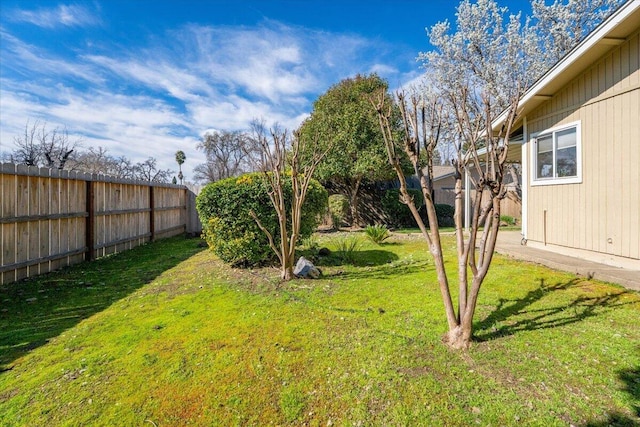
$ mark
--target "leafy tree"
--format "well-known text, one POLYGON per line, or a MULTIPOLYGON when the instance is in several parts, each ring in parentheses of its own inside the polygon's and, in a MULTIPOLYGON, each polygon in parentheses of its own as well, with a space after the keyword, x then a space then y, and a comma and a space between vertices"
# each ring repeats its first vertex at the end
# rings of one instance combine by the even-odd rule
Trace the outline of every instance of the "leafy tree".
POLYGON ((240 175, 250 170, 247 155, 247 148, 249 145, 249 137, 246 133, 237 131, 215 131, 206 133, 200 143, 198 143, 197 148, 205 153, 206 157, 206 162, 197 166, 194 170, 194 177, 196 181, 207 182, 214 182, 223 179, 240 175))
POLYGON ((181 186, 184 176, 181 169, 182 164, 186 161, 186 157, 185 153, 181 150, 180 150, 176 152, 175 156, 176 162, 177 162, 179 166, 179 171, 178 178, 180 181, 181 186))
POLYGON ((346 79, 333 86, 315 101, 311 115, 301 126, 299 131, 302 138, 309 140, 316 138, 322 147, 334 146, 318 166, 316 176, 325 185, 349 197, 353 227, 359 225, 358 202, 359 192, 363 183, 372 182, 393 178, 393 171, 388 165, 378 118, 369 103, 369 98, 380 91, 387 91, 387 83, 375 74, 365 76, 360 75, 346 79))

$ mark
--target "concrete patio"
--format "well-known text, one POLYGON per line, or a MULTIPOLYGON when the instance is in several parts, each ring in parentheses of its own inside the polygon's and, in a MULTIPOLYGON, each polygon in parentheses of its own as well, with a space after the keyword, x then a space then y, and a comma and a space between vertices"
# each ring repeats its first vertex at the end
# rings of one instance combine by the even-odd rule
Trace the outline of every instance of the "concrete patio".
POLYGON ((498 235, 498 241, 496 247, 496 252, 515 258, 544 265, 557 270, 565 271, 607 282, 615 283, 635 291, 640 291, 640 271, 618 268, 603 264, 596 263, 578 258, 563 255, 548 251, 532 248, 521 244, 522 237, 519 231, 505 231, 501 230, 498 235))

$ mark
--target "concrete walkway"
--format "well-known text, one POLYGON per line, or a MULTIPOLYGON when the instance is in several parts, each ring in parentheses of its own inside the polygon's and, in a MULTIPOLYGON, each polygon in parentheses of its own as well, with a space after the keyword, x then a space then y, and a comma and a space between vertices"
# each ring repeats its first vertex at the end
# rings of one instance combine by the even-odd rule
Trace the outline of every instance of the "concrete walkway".
POLYGON ((597 263, 563 255, 548 251, 533 248, 521 245, 521 241, 522 237, 519 231, 505 231, 501 230, 498 235, 498 240, 496 246, 496 252, 519 259, 544 265, 557 270, 565 271, 607 282, 618 284, 634 291, 640 291, 640 271, 619 268, 597 263))

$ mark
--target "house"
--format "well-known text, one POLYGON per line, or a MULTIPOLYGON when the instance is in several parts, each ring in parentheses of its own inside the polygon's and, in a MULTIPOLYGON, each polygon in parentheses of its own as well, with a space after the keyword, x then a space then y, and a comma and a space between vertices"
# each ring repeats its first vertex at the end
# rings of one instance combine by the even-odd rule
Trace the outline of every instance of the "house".
MULTIPOLYGON (((454 190, 455 186, 455 168, 450 165, 433 165, 433 185, 435 200, 436 203, 453 205, 455 198, 454 190)), ((416 174, 415 174, 406 178, 408 188, 416 189, 420 189, 421 187, 419 180, 416 174)), ((399 184, 397 181, 394 186, 399 188, 399 184)))
MULTIPOLYGON (((630 0, 619 8, 533 85, 521 98, 514 133, 522 134, 522 147, 510 147, 522 156, 522 234, 527 245, 610 265, 640 270, 640 0, 630 0)), ((505 119, 504 114, 494 122, 494 129, 498 129, 505 119)))

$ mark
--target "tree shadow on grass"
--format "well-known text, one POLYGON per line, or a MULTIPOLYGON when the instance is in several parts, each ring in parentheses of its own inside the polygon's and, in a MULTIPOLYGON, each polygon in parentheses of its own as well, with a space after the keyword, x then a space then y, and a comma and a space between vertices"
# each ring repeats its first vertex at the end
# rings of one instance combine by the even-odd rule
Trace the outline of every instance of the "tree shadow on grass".
POLYGON ((629 394, 631 401, 631 407, 632 415, 615 412, 607 414, 606 418, 587 422, 583 427, 606 427, 610 426, 617 427, 631 427, 640 425, 640 366, 620 371, 618 373, 619 378, 624 384, 624 391, 629 394))
POLYGON ((198 239, 187 239, 183 237, 177 237, 156 242, 90 262, 86 262, 51 273, 14 283, 0 285, 0 373, 10 370, 12 362, 32 350, 46 344, 49 340, 149 283, 165 271, 203 250, 198 239))
POLYGON ((618 306, 635 303, 633 302, 622 302, 622 297, 629 292, 621 291, 604 295, 588 296, 580 296, 569 302, 534 309, 530 307, 540 301, 551 293, 566 290, 579 284, 582 280, 577 277, 567 282, 560 282, 553 285, 545 285, 544 279, 540 279, 540 286, 528 292, 523 298, 515 299, 500 298, 496 309, 487 317, 475 325, 474 340, 479 341, 487 341, 506 336, 512 335, 520 331, 528 331, 554 328, 578 322, 618 306))

